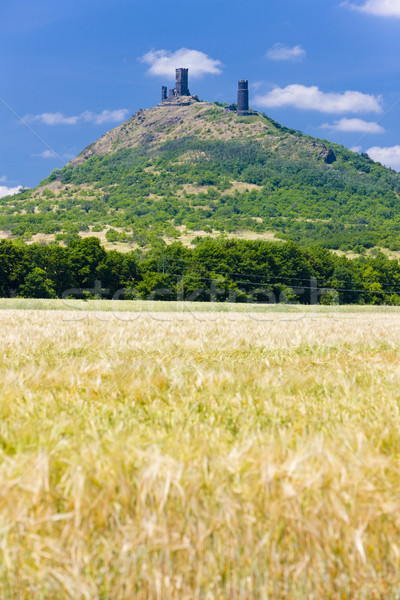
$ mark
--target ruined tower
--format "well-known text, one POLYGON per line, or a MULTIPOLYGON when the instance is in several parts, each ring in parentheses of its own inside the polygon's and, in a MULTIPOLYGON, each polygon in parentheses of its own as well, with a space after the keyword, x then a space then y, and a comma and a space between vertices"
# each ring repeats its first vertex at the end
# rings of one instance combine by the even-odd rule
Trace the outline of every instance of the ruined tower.
POLYGON ((166 86, 162 86, 162 102, 166 101, 164 100, 174 101, 183 96, 191 96, 188 87, 188 68, 176 68, 176 84, 175 88, 171 89, 167 96, 167 90, 166 86))
POLYGON ((238 85, 238 104, 237 111, 239 116, 243 116, 248 114, 249 110, 249 97, 248 84, 248 80, 239 80, 238 85))
POLYGON ((190 94, 188 87, 188 68, 177 68, 176 71, 176 92, 178 96, 189 96, 190 94))

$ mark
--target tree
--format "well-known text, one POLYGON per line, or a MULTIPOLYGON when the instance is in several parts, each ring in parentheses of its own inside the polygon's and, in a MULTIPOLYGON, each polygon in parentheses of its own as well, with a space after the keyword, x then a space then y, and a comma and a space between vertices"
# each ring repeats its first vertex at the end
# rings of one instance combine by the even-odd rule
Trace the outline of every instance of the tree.
POLYGON ((119 290, 126 287, 130 287, 141 278, 137 262, 133 253, 125 254, 112 250, 107 252, 106 258, 101 262, 97 268, 97 279, 101 281, 102 286, 110 290, 110 295, 112 296, 119 290))
POLYGON ((19 290, 19 296, 27 298, 56 298, 56 295, 53 282, 48 278, 46 272, 38 267, 35 267, 27 276, 24 283, 19 290))
POLYGON ((26 274, 29 270, 29 262, 27 256, 27 247, 20 243, 16 243, 6 240, 0 241, 0 296, 5 297, 13 295, 20 285, 24 280, 26 274))
POLYGON ((70 270, 74 278, 73 286, 80 288, 92 288, 95 282, 98 278, 97 268, 106 258, 107 254, 98 239, 93 237, 89 237, 84 239, 80 239, 72 242, 68 247, 68 262, 70 270))

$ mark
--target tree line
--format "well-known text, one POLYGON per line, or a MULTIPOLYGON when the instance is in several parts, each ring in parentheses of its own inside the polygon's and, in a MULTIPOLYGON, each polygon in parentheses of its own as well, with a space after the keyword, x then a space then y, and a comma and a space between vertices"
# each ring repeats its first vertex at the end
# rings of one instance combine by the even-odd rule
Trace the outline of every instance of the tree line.
POLYGON ((95 298, 212 301, 276 303, 281 302, 335 304, 400 304, 400 265, 398 260, 390 259, 380 252, 374 257, 362 257, 351 259, 337 255, 321 247, 299 247, 293 242, 281 243, 220 238, 199 238, 194 248, 188 248, 177 242, 166 246, 162 241, 146 251, 136 250, 125 253, 104 249, 97 238, 91 237, 83 239, 77 237, 69 242, 68 246, 25 244, 19 241, 7 240, 0 241, 0 297, 52 298, 95 298))

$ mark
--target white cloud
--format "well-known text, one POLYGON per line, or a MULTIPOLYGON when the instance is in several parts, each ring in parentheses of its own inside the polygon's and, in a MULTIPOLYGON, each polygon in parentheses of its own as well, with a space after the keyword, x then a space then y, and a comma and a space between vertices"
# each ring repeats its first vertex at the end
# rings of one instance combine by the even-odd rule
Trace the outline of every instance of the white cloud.
POLYGON ((58 158, 58 156, 56 152, 51 150, 44 150, 44 151, 38 154, 32 154, 33 157, 38 157, 46 159, 51 159, 58 158))
POLYGON ((254 90, 256 91, 263 87, 264 83, 263 81, 258 81, 250 83, 250 87, 254 90))
POLYGON ((272 47, 266 54, 267 58, 277 61, 295 60, 304 58, 306 55, 306 51, 299 45, 292 47, 287 46, 281 43, 275 43, 272 47))
POLYGON ((8 176, 4 175, 0 177, 0 182, 3 183, 7 181, 7 177, 8 176))
POLYGON ((2 198, 10 195, 14 195, 18 193, 22 190, 22 186, 13 187, 1 186, 0 187, 0 198, 2 198))
POLYGON ((29 122, 40 122, 46 125, 54 126, 55 125, 75 125, 79 120, 79 116, 65 117, 60 111, 55 113, 44 113, 37 115, 26 115, 22 120, 29 122))
POLYGON ((31 154, 32 157, 37 157, 45 159, 57 159, 61 161, 62 163, 63 159, 69 160, 74 159, 76 155, 69 152, 61 154, 59 154, 52 150, 48 149, 36 154, 31 154))
POLYGON ((116 110, 104 110, 99 114, 92 113, 86 110, 80 117, 83 121, 92 122, 96 124, 112 123, 124 121, 129 113, 129 109, 118 109, 116 110))
POLYGON ((372 15, 384 17, 393 17, 400 18, 400 0, 364 0, 362 4, 355 4, 352 2, 344 2, 343 5, 349 7, 354 10, 356 10, 367 13, 372 15))
POLYGON ((221 61, 212 59, 206 54, 200 51, 182 48, 173 53, 167 50, 153 50, 147 53, 139 59, 143 63, 151 65, 147 72, 151 75, 158 76, 174 77, 176 68, 188 68, 190 76, 195 77, 200 77, 206 74, 220 74, 222 71, 222 65, 221 61))
POLYGON ((328 129, 334 131, 354 133, 368 133, 374 134, 385 133, 385 129, 381 126, 376 123, 366 121, 361 119, 355 118, 343 118, 336 121, 332 124, 326 123, 320 126, 324 129, 328 129))
POLYGON ((23 120, 27 122, 39 122, 43 124, 51 126, 60 125, 75 125, 81 122, 89 122, 98 125, 106 123, 115 123, 123 121, 129 113, 129 109, 118 109, 116 110, 105 110, 98 114, 89 111, 85 111, 79 115, 68 117, 59 112, 53 113, 44 113, 37 115, 26 115, 23 120))
POLYGON ((386 166, 391 168, 397 171, 400 171, 400 144, 392 147, 380 147, 376 146, 371 148, 367 150, 367 154, 375 161, 379 162, 386 166))
POLYGON ((315 110, 321 112, 336 114, 344 113, 348 112, 352 113, 373 112, 378 113, 382 111, 382 98, 355 91, 348 91, 341 93, 337 93, 331 92, 327 93, 323 92, 316 86, 312 86, 308 87, 300 84, 293 84, 282 88, 277 87, 266 94, 257 96, 254 100, 254 104, 268 108, 285 107, 293 107, 306 110, 315 110))

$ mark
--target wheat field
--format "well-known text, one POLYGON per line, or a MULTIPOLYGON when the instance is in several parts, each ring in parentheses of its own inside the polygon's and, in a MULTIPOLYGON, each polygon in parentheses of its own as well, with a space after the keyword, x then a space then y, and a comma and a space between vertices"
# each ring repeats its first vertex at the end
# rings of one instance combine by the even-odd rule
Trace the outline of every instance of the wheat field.
POLYGON ((272 599, 400 599, 400 313, 395 312, 267 313, 124 313, 21 310, 0 310, 0 597, 8 599, 272 599))

